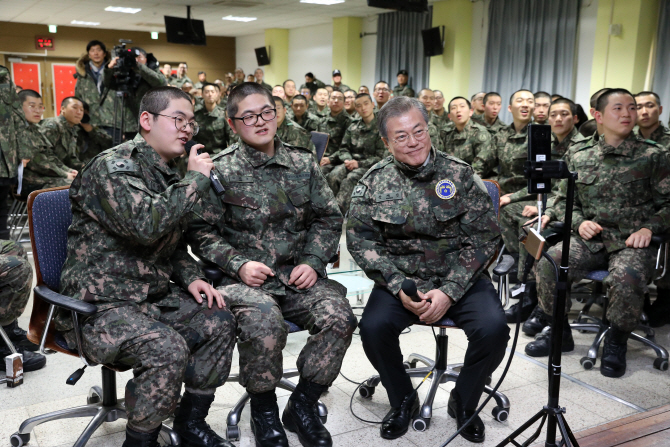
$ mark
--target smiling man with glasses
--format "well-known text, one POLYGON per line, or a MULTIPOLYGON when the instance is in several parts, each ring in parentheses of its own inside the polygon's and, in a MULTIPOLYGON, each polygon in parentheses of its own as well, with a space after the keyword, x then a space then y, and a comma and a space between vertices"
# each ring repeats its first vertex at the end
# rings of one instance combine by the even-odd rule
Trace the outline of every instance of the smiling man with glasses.
POLYGON ((341 233, 342 215, 311 151, 301 147, 288 145, 277 138, 277 105, 268 91, 256 83, 244 83, 232 90, 227 105, 230 127, 242 140, 213 157, 215 169, 225 189, 221 197, 213 194, 197 209, 186 233, 190 246, 195 254, 217 265, 226 274, 219 289, 237 319, 238 349, 240 357, 240 383, 250 395, 251 425, 257 446, 289 446, 284 428, 296 432, 303 446, 327 447, 333 444, 330 435, 315 412, 314 405, 336 378, 357 323, 345 294, 347 289, 326 277, 325 267, 336 252, 341 233), (308 330, 310 335, 296 362, 301 377, 280 419, 275 390, 282 376, 282 351, 286 343, 288 331, 284 318, 308 330))
MULTIPOLYGON (((469 165, 432 148, 427 128, 429 116, 423 104, 414 98, 398 97, 390 100, 377 115, 382 140, 392 155, 375 165, 364 175, 353 192, 347 220, 347 248, 357 263, 375 283, 362 316, 360 334, 366 355, 379 374, 392 408, 385 417, 380 429, 382 438, 393 439, 403 436, 419 411, 419 399, 404 368, 398 335, 412 324, 422 322, 432 324, 446 315, 464 330, 469 340, 464 363, 448 404, 448 414, 456 419, 459 429, 475 411, 488 377, 503 359, 509 331, 501 304, 486 268, 500 240, 496 216, 485 186, 469 165), (420 300, 416 302, 402 292, 401 285, 406 278, 416 283, 420 300)), ((484 442, 484 425, 478 416, 460 434, 471 442, 484 442)))

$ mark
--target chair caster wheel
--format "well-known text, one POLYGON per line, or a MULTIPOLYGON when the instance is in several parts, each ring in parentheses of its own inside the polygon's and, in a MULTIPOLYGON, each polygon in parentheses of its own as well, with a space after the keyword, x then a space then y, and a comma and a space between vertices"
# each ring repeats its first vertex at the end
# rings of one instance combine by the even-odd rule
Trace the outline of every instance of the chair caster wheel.
POLYGON ((239 440, 240 436, 240 431, 238 426, 227 426, 226 431, 226 438, 230 441, 235 441, 239 440))
POLYGON ((580 363, 583 367, 585 370, 589 370, 593 368, 594 364, 594 360, 588 357, 584 357, 580 359, 580 363))
POLYGON ((430 423, 430 419, 426 419, 419 417, 415 419, 414 419, 412 423, 412 426, 415 431, 423 432, 424 431, 429 427, 430 423))
POLYGON ((502 422, 506 421, 508 419, 509 413, 509 409, 504 408, 499 406, 495 406, 492 411, 492 415, 497 421, 502 422))
POLYGON ((23 446, 29 442, 30 440, 30 434, 23 434, 16 432, 10 436, 10 442, 13 447, 19 447, 23 446))
POLYGON ((654 360, 653 367, 656 369, 663 371, 667 371, 668 369, 669 364, 667 359, 657 358, 654 360))
POLYGON ((365 399, 371 399, 375 392, 375 387, 371 387, 366 385, 361 385, 359 389, 359 395, 365 399))

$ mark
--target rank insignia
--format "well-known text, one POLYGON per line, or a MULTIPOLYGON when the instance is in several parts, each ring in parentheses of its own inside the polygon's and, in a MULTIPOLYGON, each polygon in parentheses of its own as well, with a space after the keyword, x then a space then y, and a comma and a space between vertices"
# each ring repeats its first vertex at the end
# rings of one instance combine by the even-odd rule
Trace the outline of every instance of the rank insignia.
POLYGON ((447 179, 443 179, 438 182, 435 188, 436 194, 442 199, 447 200, 451 199, 455 196, 456 192, 456 188, 453 182, 447 179))

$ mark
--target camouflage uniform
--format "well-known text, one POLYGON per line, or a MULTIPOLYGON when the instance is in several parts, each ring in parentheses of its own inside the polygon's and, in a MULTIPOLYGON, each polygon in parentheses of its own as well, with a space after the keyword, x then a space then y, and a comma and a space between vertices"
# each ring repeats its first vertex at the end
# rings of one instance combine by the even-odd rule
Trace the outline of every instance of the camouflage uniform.
POLYGON ((92 130, 88 132, 80 126, 79 135, 77 140, 78 146, 78 156, 82 163, 86 164, 101 152, 112 147, 113 141, 110 135, 98 126, 93 126, 92 130))
MULTIPOLYGON (((569 170, 578 173, 574 201, 568 282, 580 281, 591 270, 606 269, 610 272, 603 283, 609 287, 609 303, 606 318, 623 331, 630 332, 637 326, 641 314, 644 295, 653 273, 656 247, 652 246, 642 249, 628 248, 625 244, 626 239, 633 233, 645 227, 655 234, 667 231, 670 226, 670 161, 661 147, 649 140, 643 140, 632 134, 616 148, 605 143, 604 139, 571 149, 568 159, 569 170), (586 220, 597 222, 604 230, 590 240, 584 240, 578 233, 579 226, 586 220)), ((537 272, 538 296, 541 306, 547 314, 553 311, 553 297, 556 286, 554 268, 543 258, 538 264, 537 272)), ((558 214, 563 215, 567 190, 567 180, 562 180, 554 206, 559 208, 558 214)), ((558 263, 561 258, 561 246, 553 246, 548 253, 558 263)))
POLYGON ((32 268, 25 252, 21 245, 9 240, 0 240, 0 326, 6 326, 15 321, 23 312, 29 299, 32 286, 33 275, 32 268))
MULTIPOLYGON (((670 128, 660 124, 658 128, 650 135, 649 139, 657 143, 663 147, 667 150, 670 150, 670 128)), ((644 138, 638 130, 637 136, 638 134, 642 138, 644 138)))
POLYGON ((434 147, 438 150, 442 152, 443 148, 440 136, 440 131, 433 123, 429 121, 428 124, 428 130, 432 145, 434 147))
POLYGON ((217 105, 210 113, 205 106, 200 107, 196 107, 194 114, 194 120, 199 124, 200 128, 199 132, 193 139, 206 147, 202 150, 211 154, 218 153, 225 149, 230 143, 232 131, 227 121, 225 109, 217 105))
POLYGON ((392 91, 393 97, 405 96, 410 97, 415 97, 415 92, 412 88, 407 85, 401 86, 403 85, 396 85, 392 91))
POLYGON ((337 199, 338 204, 344 214, 348 210, 352 192, 357 183, 369 168, 383 158, 388 153, 379 135, 376 116, 368 125, 362 119, 353 122, 346 131, 339 150, 330 156, 330 165, 325 166, 324 173, 327 173, 328 182, 337 199), (349 172, 344 164, 344 160, 358 160, 359 167, 349 172))
POLYGON ((295 117, 291 118, 294 122, 309 132, 314 131, 318 131, 322 121, 322 117, 319 117, 311 112, 307 111, 299 118, 295 117))
MULTIPOLYGON (((229 372, 234 344, 235 322, 230 312, 215 305, 208 309, 206 301, 199 305, 185 290, 190 283, 203 277, 197 263, 187 252, 182 237, 187 224, 187 215, 210 187, 210 178, 190 170, 183 180, 139 134, 134 139, 100 154, 80 172, 69 190, 74 219, 68 231, 67 257, 61 273, 61 293, 98 305, 98 312, 85 320, 82 328, 83 348, 86 355, 97 363, 126 365, 134 368, 134 378, 127 383, 125 398, 129 426, 145 433, 155 428, 175 410, 182 383, 188 388, 209 391, 223 384, 229 372)), ((68 330, 71 326, 70 319, 60 315, 57 321, 58 330, 68 330)), ((71 346, 74 337, 71 330, 64 334, 71 346)))
POLYGON ((263 80, 260 84, 261 86, 270 92, 272 92, 273 87, 269 84, 264 81, 263 80))
MULTIPOLYGON (((76 64, 76 72, 74 76, 76 80, 75 91, 75 96, 86 102, 89 106, 89 115, 91 119, 90 124, 108 128, 112 128, 114 124, 114 103, 115 91, 108 92, 101 106, 100 102, 105 91, 104 85, 101 80, 99 89, 90 65, 90 59, 87 53, 79 58, 76 64)), ((102 78, 104 72, 108 70, 105 66, 110 62, 107 57, 103 63, 105 67, 100 75, 102 78)), ((127 115, 126 120, 134 118, 127 115)))
POLYGON ((484 150, 489 150, 492 143, 492 139, 490 135, 483 126, 474 122, 470 119, 466 124, 462 131, 458 131, 454 125, 440 130, 440 138, 443 151, 448 154, 461 159, 467 163, 472 164, 477 154, 484 150))
POLYGON ((471 115, 471 119, 477 123, 485 126, 486 125, 486 121, 484 115, 484 113, 480 113, 473 111, 473 114, 471 115))
POLYGON ((315 116, 319 123, 326 119, 330 114, 331 113, 330 109, 327 105, 323 110, 319 111, 317 106, 313 112, 312 110, 312 112, 314 116, 315 116))
MULTIPOLYGON (((290 145, 305 148, 311 151, 316 156, 316 149, 313 142, 311 140, 311 134, 295 122, 287 118, 285 118, 283 122, 278 126, 276 135, 281 141, 290 145)), ((240 143, 239 138, 236 142, 240 143)))
POLYGON ((54 153, 64 164, 72 169, 79 170, 83 167, 83 163, 79 158, 79 148, 77 140, 79 136, 80 126, 71 126, 67 121, 63 115, 57 117, 44 119, 40 124, 40 130, 52 146, 54 153))
POLYGON ((352 89, 347 85, 342 83, 341 82, 339 86, 334 84, 332 85, 334 89, 339 89, 339 91, 343 93, 352 89))
POLYGON ((503 129, 504 129, 508 126, 504 123, 497 117, 493 124, 488 124, 485 119, 481 124, 489 131, 489 132, 492 136, 493 137, 503 129))
MULTIPOLYGON (((484 388, 486 377, 502 360, 509 333, 500 302, 492 285, 486 269, 497 248, 500 238, 496 215, 485 186, 469 165, 460 160, 436 151, 433 147, 428 163, 418 168, 409 167, 389 156, 372 167, 363 177, 354 191, 346 225, 347 247, 356 262, 376 284, 369 300, 382 289, 393 297, 397 297, 404 279, 412 279, 421 292, 438 289, 453 299, 454 303, 446 315, 459 320, 451 311, 467 304, 471 297, 470 290, 486 287, 488 300, 479 312, 490 323, 473 331, 478 337, 471 337, 473 328, 463 326, 470 341, 464 366, 455 386, 467 410, 475 406, 484 388), (450 180, 452 196, 438 195, 439 181, 450 180)), ((393 407, 413 388, 402 367, 402 357, 397 339, 405 324, 397 326, 395 334, 388 330, 388 320, 380 321, 377 312, 368 312, 367 306, 360 325, 363 346, 372 363, 380 372, 393 407), (369 348, 385 338, 394 338, 394 343, 381 353, 369 348), (386 368, 377 368, 379 363, 399 369, 395 382, 386 368), (406 381, 405 391, 396 393, 406 381)), ((403 308, 398 299, 392 298, 385 304, 402 308, 389 318, 394 321, 398 312, 408 326, 419 318, 403 308)))
POLYGON ((286 145, 275 138, 275 155, 271 157, 250 147, 246 143, 236 144, 213 157, 216 170, 226 191, 222 197, 212 194, 194 212, 195 216, 186 234, 193 252, 221 268, 226 275, 219 289, 237 319, 240 360, 240 384, 253 394, 274 390, 282 376, 282 354, 288 331, 284 318, 308 330, 311 335, 296 362, 302 379, 329 386, 337 376, 357 323, 346 297, 344 287, 326 277, 325 267, 336 250, 341 230, 342 216, 314 158, 304 149, 286 145), (248 261, 262 262, 274 272, 261 287, 249 287, 241 281, 237 271, 248 261), (309 289, 300 290, 288 284, 291 271, 301 263, 312 267, 318 274, 317 283, 309 289))
POLYGON ((301 84, 300 89, 299 87, 298 92, 304 88, 308 88, 310 90, 312 97, 313 97, 316 92, 319 88, 325 88, 326 85, 321 81, 315 78, 312 82, 306 83, 301 84))
POLYGON ((430 122, 434 124, 437 128, 440 131, 445 128, 453 125, 450 119, 447 111, 443 107, 443 114, 439 115, 432 111, 430 117, 430 122))
MULTIPOLYGON (((176 87, 181 89, 183 85, 187 82, 193 84, 192 80, 187 76, 185 74, 184 76, 180 78, 176 75, 172 75, 167 81, 168 84, 176 87)), ((233 83, 234 85, 238 85, 234 82, 233 83)))
POLYGON ((24 169, 21 194, 24 198, 31 192, 40 189, 70 185, 72 181, 66 177, 71 170, 61 159, 57 157, 51 144, 40 130, 37 124, 30 123, 23 129, 21 139, 32 147, 32 156, 24 169))
POLYGON ((346 111, 342 110, 338 115, 334 116, 330 115, 323 120, 320 125, 318 132, 329 133, 329 140, 327 149, 323 156, 329 156, 339 150, 343 138, 345 133, 352 121, 346 111))

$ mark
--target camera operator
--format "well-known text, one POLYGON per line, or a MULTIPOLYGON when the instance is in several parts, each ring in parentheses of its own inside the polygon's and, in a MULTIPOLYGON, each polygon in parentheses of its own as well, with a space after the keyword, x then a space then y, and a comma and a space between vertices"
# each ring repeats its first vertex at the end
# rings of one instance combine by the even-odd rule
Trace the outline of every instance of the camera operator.
POLYGON ((103 84, 103 73, 108 70, 105 69, 111 58, 103 42, 96 40, 92 40, 87 44, 86 53, 80 57, 76 64, 76 72, 74 76, 76 80, 75 91, 74 95, 87 103, 91 106, 90 112, 91 124, 99 126, 111 135, 113 134, 114 118, 114 95, 105 95, 105 87, 103 84))
POLYGON ((125 44, 115 47, 115 55, 108 64, 104 72, 103 82, 105 87, 111 91, 121 90, 125 89, 128 93, 124 106, 125 121, 124 130, 126 140, 132 139, 138 130, 136 117, 138 116, 141 100, 145 93, 154 87, 167 85, 167 81, 158 69, 158 63, 152 54, 147 55, 146 51, 139 47, 133 47, 129 51, 125 49, 125 44))

